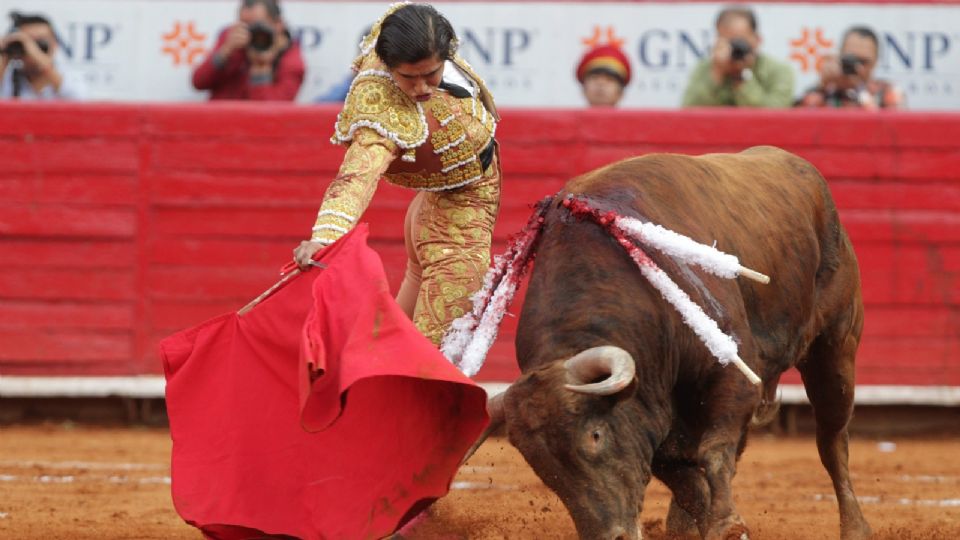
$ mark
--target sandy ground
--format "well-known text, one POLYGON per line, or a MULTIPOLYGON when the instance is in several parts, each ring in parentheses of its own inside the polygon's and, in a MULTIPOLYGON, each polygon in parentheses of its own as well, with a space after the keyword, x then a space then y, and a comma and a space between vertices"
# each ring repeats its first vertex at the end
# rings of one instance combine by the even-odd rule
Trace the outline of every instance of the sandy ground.
MULTIPOLYGON (((0 539, 77 539, 96 538, 157 539, 200 538, 198 533, 179 519, 171 505, 169 491, 169 433, 164 429, 94 428, 62 424, 0 428, 0 539)), ((863 510, 879 539, 960 539, 960 438, 871 440, 860 438, 851 443, 851 469, 863 510)), ((451 493, 432 507, 428 515, 409 531, 408 538, 457 539, 576 538, 572 522, 559 500, 549 492, 505 439, 494 439, 488 441, 457 475, 451 493)), ((820 466, 813 441, 810 437, 787 438, 759 435, 752 439, 742 460, 735 483, 736 504, 756 539, 812 539, 840 537, 836 505, 827 475, 820 466)), ((665 539, 663 522, 670 499, 666 488, 654 480, 648 489, 642 520, 646 539, 665 539)))

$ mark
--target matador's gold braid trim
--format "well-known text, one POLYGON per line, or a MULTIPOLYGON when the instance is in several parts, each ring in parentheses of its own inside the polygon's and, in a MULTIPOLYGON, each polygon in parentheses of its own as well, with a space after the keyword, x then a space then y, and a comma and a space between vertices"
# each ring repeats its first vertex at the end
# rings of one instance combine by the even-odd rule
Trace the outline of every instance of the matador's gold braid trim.
POLYGON ((331 142, 343 144, 352 140, 357 129, 364 127, 372 129, 401 148, 409 150, 422 145, 430 132, 421 103, 414 102, 399 89, 388 72, 374 69, 359 72, 351 85, 343 110, 339 113, 331 142))
POLYGON ((379 179, 394 159, 395 149, 390 147, 390 143, 371 131, 362 130, 357 133, 354 141, 348 149, 338 174, 327 190, 313 230, 312 240, 327 243, 333 242, 352 228, 359 217, 363 214, 374 194, 379 179))
POLYGON ((456 168, 476 160, 477 156, 472 144, 468 143, 464 143, 449 149, 439 155, 442 167, 441 172, 445 173, 456 168))
POLYGON ((438 192, 451 190, 468 185, 483 178, 483 171, 478 159, 469 160, 466 164, 447 173, 436 172, 428 173, 392 173, 385 177, 393 184, 419 191, 438 192))
POLYGON ((430 103, 430 108, 433 116, 441 126, 445 126, 454 119, 455 115, 447 103, 442 99, 433 99, 430 103))
POLYGON ((474 118, 482 124, 491 137, 495 136, 497 125, 496 119, 492 113, 488 113, 486 107, 475 98, 471 98, 471 106, 469 110, 469 115, 474 118))
POLYGON ((453 121, 444 128, 437 129, 431 135, 431 141, 435 154, 443 154, 464 142, 466 138, 466 132, 462 124, 457 121, 453 121))

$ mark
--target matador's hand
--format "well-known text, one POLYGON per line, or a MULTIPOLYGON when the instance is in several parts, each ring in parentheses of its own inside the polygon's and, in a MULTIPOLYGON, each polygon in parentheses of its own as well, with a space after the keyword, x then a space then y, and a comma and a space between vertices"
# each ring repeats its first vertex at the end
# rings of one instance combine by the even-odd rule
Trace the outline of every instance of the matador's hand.
POLYGON ((327 246, 321 242, 311 241, 302 241, 298 247, 293 250, 293 258, 301 270, 304 271, 308 269, 314 254, 327 246))

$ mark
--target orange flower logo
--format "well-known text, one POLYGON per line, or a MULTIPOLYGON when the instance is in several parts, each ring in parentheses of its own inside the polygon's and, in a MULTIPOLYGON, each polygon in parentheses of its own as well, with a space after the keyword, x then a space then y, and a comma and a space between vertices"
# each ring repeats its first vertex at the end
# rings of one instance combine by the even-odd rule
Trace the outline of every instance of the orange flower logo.
POLYGON ((162 34, 163 42, 162 52, 171 56, 175 66, 186 65, 192 65, 207 51, 203 44, 208 36, 197 31, 193 21, 182 23, 176 20, 173 30, 166 34, 162 34))
POLYGON ((792 50, 790 56, 791 59, 797 61, 802 72, 815 71, 819 71, 824 56, 832 51, 833 41, 825 38, 822 29, 818 28, 812 30, 809 28, 803 28, 800 38, 788 41, 792 50))
POLYGON ((599 26, 594 26, 592 36, 588 38, 581 38, 582 43, 588 47, 591 48, 597 47, 601 45, 608 45, 619 48, 625 43, 624 39, 617 37, 612 26, 608 26, 605 31, 599 26), (606 34, 606 38, 604 41, 604 32, 606 34))

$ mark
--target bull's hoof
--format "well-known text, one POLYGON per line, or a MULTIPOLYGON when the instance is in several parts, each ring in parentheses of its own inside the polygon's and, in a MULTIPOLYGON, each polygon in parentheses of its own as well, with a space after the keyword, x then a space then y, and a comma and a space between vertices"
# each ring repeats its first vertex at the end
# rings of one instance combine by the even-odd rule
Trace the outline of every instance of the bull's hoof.
POLYGON ((706 540, 749 540, 750 537, 748 528, 738 517, 715 528, 706 535, 706 540))
POLYGON ((723 540, 749 540, 749 532, 745 526, 741 524, 737 524, 739 525, 735 525, 726 531, 723 537, 722 536, 723 540))
POLYGON ((700 540, 701 536, 695 520, 685 511, 678 506, 675 501, 671 501, 666 520, 666 527, 667 537, 673 540, 700 540))
POLYGON ((851 524, 841 523, 841 540, 866 540, 872 536, 872 531, 867 522, 861 519, 857 522, 851 524))

